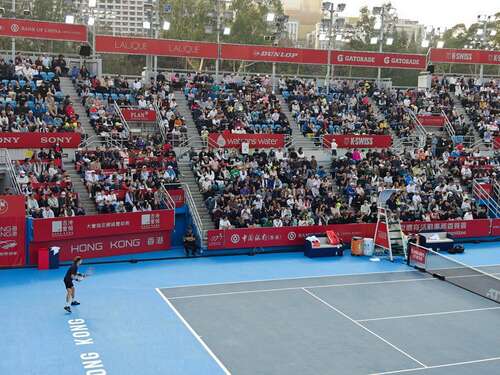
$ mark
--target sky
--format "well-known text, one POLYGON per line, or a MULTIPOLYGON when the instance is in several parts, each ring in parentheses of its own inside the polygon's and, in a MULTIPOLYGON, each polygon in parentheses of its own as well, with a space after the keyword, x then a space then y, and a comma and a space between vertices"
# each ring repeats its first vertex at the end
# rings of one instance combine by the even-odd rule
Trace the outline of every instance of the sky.
MULTIPOLYGON (((492 15, 500 11, 500 1, 496 0, 392 0, 391 3, 397 10, 398 17, 406 19, 416 20, 423 24, 438 27, 451 27, 459 23, 465 23, 467 26, 474 22, 479 14, 484 15, 492 15)), ((369 7, 378 6, 385 2, 382 0, 342 0, 347 6, 344 14, 348 16, 355 16, 359 14, 359 9, 365 5, 369 7)))

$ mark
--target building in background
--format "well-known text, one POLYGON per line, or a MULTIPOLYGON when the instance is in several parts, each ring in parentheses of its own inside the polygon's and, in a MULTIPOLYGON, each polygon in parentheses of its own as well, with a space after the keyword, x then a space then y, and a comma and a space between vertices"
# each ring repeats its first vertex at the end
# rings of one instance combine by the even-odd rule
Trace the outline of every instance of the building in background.
POLYGON ((297 22, 298 26, 297 40, 306 40, 307 34, 314 31, 317 23, 321 20, 322 16, 321 7, 323 0, 282 0, 284 11, 284 13, 297 22))
MULTIPOLYGON (((149 31, 144 29, 143 22, 148 21, 145 9, 145 3, 150 3, 155 1, 147 0, 97 0, 97 10, 99 22, 99 29, 105 29, 107 33, 115 35, 138 35, 143 36, 147 35, 149 31)), ((89 0, 73 0, 73 6, 79 11, 81 16, 86 16, 88 11, 88 6, 89 0)))
MULTIPOLYGON (((329 48, 329 44, 328 39, 324 31, 321 30, 321 22, 318 22, 315 26, 314 30, 306 35, 305 40, 305 46, 308 48, 327 50, 329 48)), ((355 27, 360 17, 341 17, 345 19, 345 26, 348 27, 350 26, 355 27)), ((341 49, 349 42, 342 38, 336 38, 333 45, 334 49, 341 49)))
POLYGON ((398 19, 395 25, 395 30, 399 33, 406 32, 409 41, 413 40, 418 41, 421 36, 424 35, 426 27, 417 21, 405 19, 398 19))
POLYGON ((286 25, 286 31, 291 42, 295 45, 297 44, 299 37, 299 29, 300 25, 298 21, 294 20, 289 20, 286 25))

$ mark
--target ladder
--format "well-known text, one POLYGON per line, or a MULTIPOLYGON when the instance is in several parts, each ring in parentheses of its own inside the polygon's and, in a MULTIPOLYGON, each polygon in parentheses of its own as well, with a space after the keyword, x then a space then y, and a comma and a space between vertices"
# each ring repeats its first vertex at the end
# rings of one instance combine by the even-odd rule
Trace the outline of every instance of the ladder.
POLYGON ((383 207, 378 207, 377 223, 374 237, 375 247, 382 250, 383 254, 388 254, 390 262, 394 261, 394 257, 403 256, 406 260, 407 254, 407 239, 402 230, 401 223, 398 217, 388 209, 383 207))

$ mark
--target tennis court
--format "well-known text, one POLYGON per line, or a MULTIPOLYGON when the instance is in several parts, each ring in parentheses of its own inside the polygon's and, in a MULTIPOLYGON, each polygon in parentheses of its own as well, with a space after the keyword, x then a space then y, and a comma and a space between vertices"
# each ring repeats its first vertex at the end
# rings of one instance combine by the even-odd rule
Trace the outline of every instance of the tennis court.
MULTIPOLYGON (((410 271, 364 275, 320 277, 165 288, 156 290, 224 372, 235 374, 333 374, 396 374, 455 375, 476 373, 486 375, 500 374, 500 304, 438 279, 426 273, 410 271)), ((480 268, 491 274, 500 274, 500 265, 480 268)), ((479 275, 469 274, 448 276, 472 279, 479 275)))

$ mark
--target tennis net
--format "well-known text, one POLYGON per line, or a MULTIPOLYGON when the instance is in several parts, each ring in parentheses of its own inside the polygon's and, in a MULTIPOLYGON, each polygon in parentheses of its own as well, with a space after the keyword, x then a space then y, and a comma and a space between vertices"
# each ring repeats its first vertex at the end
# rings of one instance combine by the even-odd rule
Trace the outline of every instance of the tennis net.
POLYGON ((453 259, 447 256, 432 250, 412 243, 409 248, 408 264, 417 268, 425 271, 433 276, 493 301, 500 303, 500 278, 468 265, 453 259))

